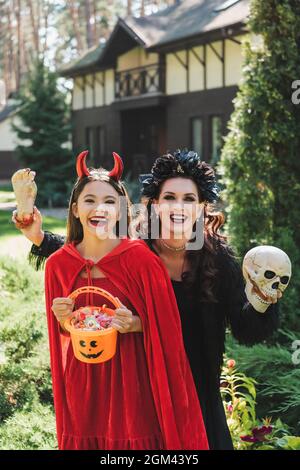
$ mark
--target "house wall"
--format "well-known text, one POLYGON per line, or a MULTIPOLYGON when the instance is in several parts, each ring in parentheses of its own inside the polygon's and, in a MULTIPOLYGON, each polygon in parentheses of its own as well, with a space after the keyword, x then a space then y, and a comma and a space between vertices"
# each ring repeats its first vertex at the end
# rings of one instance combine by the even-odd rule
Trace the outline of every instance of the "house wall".
POLYGON ((191 126, 191 119, 198 117, 203 120, 203 159, 209 161, 211 153, 210 128, 210 121, 213 116, 221 116, 223 121, 223 136, 227 131, 227 123, 233 110, 233 106, 232 101, 237 93, 237 86, 235 86, 225 88, 218 88, 197 92, 193 92, 186 94, 178 94, 168 97, 167 108, 167 148, 173 149, 186 147, 190 149, 192 145, 191 126))
POLYGON ((1 150, 7 150, 11 151, 14 150, 15 146, 15 141, 14 143, 15 136, 12 131, 11 128, 11 120, 12 119, 8 118, 7 119, 1 122, 0 125, 0 144, 1 150))
POLYGON ((223 74, 222 76, 223 65, 221 61, 217 55, 222 56, 222 41, 218 41, 210 44, 206 46, 207 60, 207 89, 222 87, 223 85, 223 74))
MULTIPOLYGON (((202 157, 209 162, 213 153, 212 135, 216 135, 213 124, 218 123, 218 133, 220 137, 220 126, 222 126, 222 137, 227 133, 227 123, 233 108, 232 101, 235 97, 242 70, 242 56, 240 40, 245 36, 234 37, 234 41, 228 39, 194 47, 188 50, 180 50, 175 53, 166 54, 166 92, 164 104, 160 103, 164 112, 164 124, 159 125, 159 131, 165 144, 165 149, 172 149, 193 146, 192 135, 192 118, 197 118, 201 120, 202 130, 202 157)), ((115 100, 114 70, 110 69, 82 78, 75 78, 73 101, 74 108, 73 113, 73 147, 76 152, 88 147, 87 130, 102 127, 105 131, 105 153, 94 156, 100 160, 94 164, 110 167, 112 151, 124 152, 124 118, 122 122, 121 110, 132 109, 134 114, 136 108, 143 109, 149 114, 149 104, 146 98, 134 97, 136 101, 135 106, 132 99, 119 99, 118 103, 112 104, 115 100), (80 87, 81 85, 85 91, 85 97, 80 87), (124 105, 121 109, 120 102, 124 105)), ((155 53, 147 56, 143 48, 137 47, 118 58, 116 71, 121 71, 143 66, 152 63, 158 63, 158 57, 155 53)), ((128 161, 125 168, 130 168, 132 157, 127 154, 128 161)), ((138 147, 138 142, 131 141, 132 147, 138 147)), ((223 140, 218 137, 218 142, 223 140)), ((144 149, 146 155, 148 150, 144 149)))
POLYGON ((158 63, 159 57, 157 53, 148 53, 141 47, 137 47, 119 56, 117 62, 117 70, 122 71, 134 68, 141 67, 158 63))
POLYGON ((72 108, 74 111, 87 108, 91 108, 97 106, 110 105, 114 100, 114 69, 109 69, 102 72, 98 72, 94 74, 88 74, 84 76, 75 78, 74 81, 72 96, 72 108))
MULTIPOLYGON (((208 44, 166 54, 166 95, 180 94, 217 88, 221 88, 238 84, 242 73, 242 57, 241 44, 234 41, 241 41, 244 36, 235 36, 233 41, 229 39, 208 44)), ((72 105, 72 110, 86 109, 94 107, 109 105, 115 100, 115 73, 112 69, 74 78, 74 83, 72 105)), ((122 71, 159 63, 159 56, 155 53, 148 54, 142 47, 137 47, 118 57, 116 71, 122 71)))
POLYGON ((96 129, 100 127, 104 129, 105 142, 103 155, 97 155, 94 164, 99 166, 102 165, 108 165, 108 168, 112 163, 112 151, 120 152, 121 148, 121 142, 120 113, 116 111, 110 106, 103 106, 101 107, 96 107, 74 111, 72 112, 73 136, 73 148, 75 153, 83 150, 87 148, 87 129, 90 128, 96 129))
MULTIPOLYGON (((223 87, 237 85, 241 77, 242 69, 242 52, 241 45, 229 39, 222 41, 217 41, 201 46, 194 47, 187 50, 180 50, 166 55, 166 93, 170 95, 223 87)), ((240 42, 245 36, 235 36, 233 39, 240 42)))
MULTIPOLYGON (((16 146, 20 143, 16 135, 11 128, 11 125, 13 121, 16 125, 20 125, 20 120, 15 117, 11 116, 6 119, 0 123, 0 179, 10 179, 13 173, 18 169, 22 168, 22 164, 18 161, 15 150, 16 146)), ((22 141, 22 145, 30 144, 30 141, 22 141)))
MULTIPOLYGON (((240 82, 242 75, 242 64, 243 58, 242 56, 241 45, 237 44, 232 41, 227 40, 225 43, 225 58, 226 56, 225 65, 225 82, 226 86, 229 86, 237 84, 240 82)), ((243 37, 237 37, 237 39, 241 41, 243 37)))
POLYGON ((166 93, 168 94, 187 93, 187 73, 185 68, 180 61, 182 61, 185 65, 187 62, 187 56, 186 51, 177 51, 176 54, 166 54, 166 93))
POLYGON ((1 179, 5 180, 9 180, 14 172, 23 167, 22 166, 19 162, 18 162, 15 151, 6 151, 0 150, 0 181, 1 179))
POLYGON ((205 50, 204 46, 193 47, 189 54, 189 91, 199 91, 204 89, 205 85, 205 67, 200 61, 204 62, 205 58, 205 50))

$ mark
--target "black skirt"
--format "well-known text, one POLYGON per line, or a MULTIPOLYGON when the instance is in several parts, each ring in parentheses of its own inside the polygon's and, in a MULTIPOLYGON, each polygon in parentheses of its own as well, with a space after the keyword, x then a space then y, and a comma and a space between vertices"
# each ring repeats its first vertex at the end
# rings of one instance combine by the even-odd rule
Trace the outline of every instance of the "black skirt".
MULTIPOLYGON (((203 313, 191 302, 187 300, 187 296, 182 282, 178 281, 172 281, 172 283, 176 297, 181 319, 185 347, 193 375, 201 407, 209 444, 210 450, 232 450, 233 446, 229 430, 227 425, 225 412, 221 398, 219 385, 220 377, 218 373, 219 368, 218 364, 219 360, 214 353, 217 340, 218 342, 217 328, 222 326, 217 324, 215 329, 211 324, 211 342, 209 332, 203 320, 203 313)), ((207 308, 204 314, 209 315, 207 308)), ((210 320, 213 324, 213 319, 211 316, 210 320)))

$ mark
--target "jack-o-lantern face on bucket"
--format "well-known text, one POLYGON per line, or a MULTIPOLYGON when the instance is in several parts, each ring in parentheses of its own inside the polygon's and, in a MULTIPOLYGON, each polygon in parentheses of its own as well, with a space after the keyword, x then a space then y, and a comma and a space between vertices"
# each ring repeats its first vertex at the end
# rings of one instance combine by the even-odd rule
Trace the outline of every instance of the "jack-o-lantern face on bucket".
POLYGON ((81 349, 80 348, 80 353, 84 358, 89 359, 95 359, 99 357, 104 351, 105 350, 99 350, 98 343, 100 342, 93 340, 88 342, 83 340, 80 340, 79 342, 81 349))
MULTIPOLYGON (((118 331, 110 325, 110 321, 106 318, 102 318, 98 324, 95 316, 94 320, 91 315, 101 316, 103 314, 110 316, 114 316, 114 310, 104 305, 100 306, 87 306, 73 312, 74 317, 67 319, 64 325, 65 329, 70 332, 74 356, 81 362, 92 364, 96 364, 111 360, 116 353, 118 331), (88 308, 88 312, 84 311, 88 308)), ((74 300, 78 295, 83 293, 92 292, 100 295, 111 302, 115 308, 120 308, 121 304, 119 300, 115 298, 108 292, 102 289, 92 286, 86 286, 78 289, 68 296, 74 300)))
POLYGON ((93 364, 104 362, 112 358, 116 352, 117 332, 114 328, 108 328, 107 330, 97 331, 86 334, 86 331, 80 332, 80 330, 73 330, 71 334, 74 353, 76 358, 83 362, 93 364))

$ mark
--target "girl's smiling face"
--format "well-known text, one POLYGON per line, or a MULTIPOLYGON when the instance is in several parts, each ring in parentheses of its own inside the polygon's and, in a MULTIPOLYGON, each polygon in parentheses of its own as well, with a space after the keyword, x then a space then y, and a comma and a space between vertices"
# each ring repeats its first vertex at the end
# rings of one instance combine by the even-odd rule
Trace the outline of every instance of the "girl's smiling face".
POLYGON ((177 238, 185 235, 188 239, 193 227, 194 223, 199 216, 203 205, 199 200, 199 195, 195 182, 188 178, 180 177, 175 177, 166 180, 162 185, 158 199, 153 202, 157 204, 156 211, 160 218, 163 238, 168 238, 167 234, 170 233, 170 238, 174 237, 177 238))
POLYGON ((77 203, 73 203, 72 210, 75 217, 79 219, 82 225, 84 235, 90 234, 96 236, 99 238, 115 238, 113 230, 120 216, 119 195, 112 185, 106 182, 100 181, 93 181, 86 184, 79 196, 77 203))

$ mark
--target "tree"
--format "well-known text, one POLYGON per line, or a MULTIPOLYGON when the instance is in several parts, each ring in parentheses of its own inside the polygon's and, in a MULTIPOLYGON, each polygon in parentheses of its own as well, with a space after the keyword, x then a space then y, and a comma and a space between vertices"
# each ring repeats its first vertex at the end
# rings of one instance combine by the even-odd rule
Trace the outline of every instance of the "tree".
POLYGON ((13 128, 19 139, 27 141, 24 145, 17 145, 17 154, 24 165, 37 172, 36 180, 39 189, 37 203, 41 207, 47 205, 66 206, 71 185, 74 174, 74 163, 70 151, 66 146, 70 134, 69 117, 64 94, 58 90, 56 81, 57 77, 55 73, 49 71, 42 61, 37 61, 36 66, 28 81, 27 85, 20 91, 20 109, 17 115, 21 122, 20 126, 14 124, 13 128), (32 143, 28 146, 26 145, 28 141, 32 143))
POLYGON ((299 203, 300 185, 300 107, 293 104, 291 100, 293 81, 300 78, 300 2, 296 0, 252 0, 249 30, 262 39, 261 45, 255 47, 248 42, 245 46, 245 62, 243 70, 243 81, 234 103, 235 109, 229 124, 229 133, 226 139, 218 169, 222 176, 222 182, 225 186, 224 197, 227 207, 227 224, 226 229, 231 241, 241 256, 253 246, 265 244, 275 245, 287 252, 291 259, 293 266, 292 281, 281 303, 283 326, 292 330, 300 328, 300 207, 299 203))

